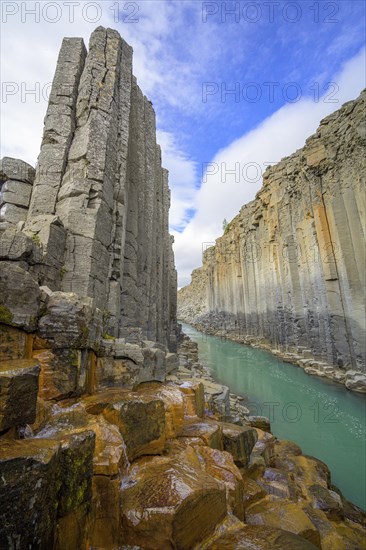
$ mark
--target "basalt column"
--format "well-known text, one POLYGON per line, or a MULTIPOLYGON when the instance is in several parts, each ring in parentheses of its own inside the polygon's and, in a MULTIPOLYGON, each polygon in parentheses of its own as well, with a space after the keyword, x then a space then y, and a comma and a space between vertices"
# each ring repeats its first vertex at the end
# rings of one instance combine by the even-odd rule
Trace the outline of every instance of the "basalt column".
MULTIPOLYGON (((80 38, 64 38, 59 56, 45 120, 44 132, 29 209, 24 211, 25 224, 24 231, 41 246, 45 253, 43 262, 32 268, 40 284, 48 286, 52 291, 74 292, 78 297, 91 299, 91 305, 102 311, 106 333, 112 336, 146 338, 170 346, 171 328, 163 312, 164 295, 172 293, 175 277, 174 263, 164 260, 171 250, 164 199, 165 188, 160 149, 156 142, 155 114, 151 103, 141 92, 132 73, 132 49, 115 30, 98 27, 91 36, 88 53, 80 38)), ((174 298, 169 296, 164 299, 170 304, 174 298)))

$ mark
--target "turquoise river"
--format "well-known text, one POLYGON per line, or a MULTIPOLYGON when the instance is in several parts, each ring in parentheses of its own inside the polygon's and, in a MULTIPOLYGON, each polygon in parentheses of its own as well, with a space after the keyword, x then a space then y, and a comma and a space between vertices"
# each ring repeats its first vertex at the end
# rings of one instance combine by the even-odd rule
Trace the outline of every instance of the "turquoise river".
POLYGON ((272 431, 279 438, 292 440, 301 446, 303 452, 323 460, 329 466, 332 476, 332 483, 339 487, 346 498, 365 509, 366 505, 366 439, 365 434, 366 404, 365 396, 356 394, 346 390, 344 386, 316 377, 307 375, 300 367, 283 362, 268 352, 216 337, 204 335, 183 322, 183 331, 198 344, 200 361, 211 370, 213 378, 229 387, 232 393, 246 397, 246 405, 252 413, 269 417, 271 421, 272 431))

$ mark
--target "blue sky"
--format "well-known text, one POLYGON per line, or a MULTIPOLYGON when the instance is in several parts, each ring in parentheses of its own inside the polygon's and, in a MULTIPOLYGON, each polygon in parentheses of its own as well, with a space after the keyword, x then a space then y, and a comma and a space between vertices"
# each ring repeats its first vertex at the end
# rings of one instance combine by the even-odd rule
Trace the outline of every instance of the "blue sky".
POLYGON ((152 100, 157 115, 158 139, 162 146, 164 164, 169 169, 172 194, 171 229, 175 237, 176 260, 181 285, 188 283, 190 271, 201 263, 202 243, 213 242, 222 232, 222 220, 234 217, 241 205, 253 199, 261 184, 261 174, 267 163, 274 163, 303 145, 307 137, 315 131, 321 118, 340 107, 343 102, 355 98, 365 85, 365 2, 360 0, 334 1, 251 1, 203 2, 195 0, 152 0, 104 2, 75 1, 72 18, 67 2, 2 2, 2 79, 6 86, 1 103, 3 120, 1 145, 3 154, 20 157, 34 165, 38 154, 47 99, 42 92, 51 81, 62 36, 82 36, 87 44, 91 32, 99 24, 116 28, 134 48, 134 72, 143 91, 152 100), (39 98, 22 92, 38 88, 39 98))

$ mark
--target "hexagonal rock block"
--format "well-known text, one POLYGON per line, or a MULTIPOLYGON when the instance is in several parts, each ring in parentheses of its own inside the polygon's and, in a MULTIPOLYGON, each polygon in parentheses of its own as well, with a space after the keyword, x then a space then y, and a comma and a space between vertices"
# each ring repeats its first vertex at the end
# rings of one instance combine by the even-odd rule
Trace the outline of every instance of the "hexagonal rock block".
POLYGON ((121 498, 122 506, 122 524, 124 543, 139 546, 147 550, 178 548, 182 550, 190 550, 215 529, 216 524, 222 520, 227 513, 225 493, 225 486, 203 471, 198 462, 192 461, 188 455, 181 454, 177 457, 162 457, 144 458, 136 462, 132 467, 128 481, 122 484, 121 498))
POLYGON ((53 548, 56 522, 57 506, 57 494, 59 487, 59 455, 60 443, 49 439, 27 439, 19 441, 0 441, 0 548, 53 548))
POLYGON ((274 457, 274 447, 276 439, 272 434, 262 430, 258 428, 255 428, 258 438, 253 448, 250 459, 250 465, 261 462, 257 459, 262 459, 261 463, 267 466, 273 465, 274 457))
POLYGON ((48 300, 46 304, 46 314, 41 317, 38 324, 39 337, 49 341, 53 348, 92 348, 99 345, 102 329, 102 311, 92 307, 92 300, 89 298, 79 298, 75 293, 57 292, 49 292, 48 300))
POLYGON ((33 357, 39 362, 41 369, 39 394, 41 398, 48 400, 54 399, 59 400, 75 394, 83 392, 85 388, 88 366, 88 357, 86 353, 76 349, 65 348, 67 349, 42 349, 33 351, 33 357))
POLYGON ((301 507, 294 503, 279 499, 273 500, 264 499, 259 502, 254 504, 246 509, 245 516, 245 520, 247 524, 256 525, 265 525, 271 527, 277 527, 280 525, 285 530, 298 535, 306 539, 319 548, 321 548, 320 535, 314 524, 310 520, 301 507))
POLYGON ((344 519, 344 513, 343 509, 342 500, 340 496, 335 492, 326 488, 321 485, 313 484, 308 489, 308 493, 310 497, 312 502, 312 506, 316 509, 324 511, 330 519, 337 521, 337 520, 344 519))
POLYGON ((0 238, 0 260, 20 261, 25 262, 30 265, 38 264, 42 262, 43 256, 43 252, 36 242, 32 238, 16 228, 11 228, 1 232, 0 238))
POLYGON ((11 179, 19 181, 27 182, 33 184, 35 176, 35 169, 30 165, 22 160, 9 157, 3 157, 0 161, 0 179, 6 180, 11 179))
POLYGON ((145 395, 150 395, 160 399, 164 402, 166 426, 166 438, 168 439, 178 437, 183 429, 184 419, 184 402, 182 393, 176 386, 167 384, 162 384, 155 382, 148 382, 140 385, 136 390, 139 394, 141 392, 145 395))
POLYGON ((129 467, 125 443, 117 426, 106 421, 102 415, 98 416, 91 416, 87 414, 81 404, 78 404, 70 407, 58 407, 57 412, 54 412, 48 423, 37 433, 37 437, 49 437, 59 440, 75 434, 87 431, 92 431, 95 435, 95 445, 93 461, 93 474, 103 476, 117 476, 120 474, 125 475, 129 467))
POLYGON ((267 417, 261 416, 249 416, 247 420, 247 424, 250 426, 254 427, 266 432, 271 432, 271 428, 270 421, 267 417))
POLYGON ((38 389, 38 382, 40 370, 38 362, 34 360, 19 359, 6 361, 0 363, 0 432, 14 426, 19 425, 32 424, 36 418, 36 408, 38 389))
POLYGON ((249 462, 251 452, 258 438, 256 430, 254 428, 245 426, 245 427, 235 425, 226 423, 220 423, 223 433, 223 442, 225 450, 232 454, 234 460, 237 465, 246 467, 249 462))
POLYGON ((30 200, 32 189, 32 185, 24 182, 13 180, 7 180, 3 185, 1 190, 2 192, 2 199, 4 203, 8 203, 27 208, 29 207, 30 200))
POLYGON ((83 504, 89 502, 92 497, 93 458, 95 446, 95 435, 93 431, 89 430, 82 432, 57 438, 61 443, 60 454, 60 471, 61 485, 59 493, 58 512, 58 516, 62 517, 66 516, 83 504))
POLYGON ((22 359, 31 355, 32 336, 18 328, 7 325, 0 325, 0 362, 9 360, 22 359))
POLYGON ((185 416, 197 416, 202 418, 204 414, 204 386, 200 381, 185 381, 179 384, 179 390, 183 393, 185 416))
POLYGON ((185 424, 181 433, 181 437, 194 438, 198 438, 206 445, 214 449, 223 450, 222 431, 221 426, 217 423, 208 420, 205 422, 193 422, 185 424))
POLYGON ((232 455, 224 451, 220 451, 216 449, 212 449, 206 446, 195 446, 194 449, 205 471, 213 477, 225 483, 226 487, 228 508, 239 520, 244 521, 243 495, 243 479, 239 470, 234 463, 232 455))
POLYGON ((33 331, 36 327, 40 304, 41 292, 37 283, 30 274, 19 266, 11 262, 1 262, 0 277, 0 323, 15 326, 22 327, 29 332, 33 331))
POLYGON ((313 499, 309 493, 309 487, 312 485, 320 485, 326 488, 328 488, 330 484, 330 473, 326 464, 316 458, 304 455, 300 455, 298 456, 290 456, 284 461, 282 467, 276 460, 276 467, 284 470, 288 470, 292 473, 296 480, 297 484, 301 489, 304 495, 308 495, 309 500, 313 499))
POLYGON ((91 414, 102 414, 108 422, 117 425, 123 437, 126 447, 129 460, 131 461, 142 455, 146 455, 159 454, 163 451, 165 443, 165 410, 163 401, 156 397, 118 389, 106 391, 83 400, 87 411, 91 414))
POLYGON ((223 534, 216 536, 210 541, 208 540, 204 545, 200 547, 200 550, 245 550, 249 549, 262 550, 316 550, 318 547, 301 537, 284 530, 265 526, 257 526, 248 525, 232 532, 229 530, 223 534))

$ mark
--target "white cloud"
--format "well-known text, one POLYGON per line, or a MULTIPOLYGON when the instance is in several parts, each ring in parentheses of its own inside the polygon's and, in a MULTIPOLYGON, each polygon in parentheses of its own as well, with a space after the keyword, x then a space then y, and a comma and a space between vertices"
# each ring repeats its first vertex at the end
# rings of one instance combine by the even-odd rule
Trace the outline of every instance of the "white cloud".
POLYGON ((162 156, 163 166, 169 170, 169 181, 171 193, 170 225, 178 230, 183 229, 187 222, 187 211, 191 208, 195 201, 195 197, 197 193, 196 184, 197 179, 195 162, 187 157, 184 152, 180 149, 173 134, 163 131, 157 130, 157 139, 162 149, 162 156))
POLYGON ((306 139, 315 132, 321 119, 339 108, 344 102, 356 98, 365 86, 365 49, 346 63, 340 73, 333 78, 339 89, 334 97, 338 103, 329 103, 329 91, 316 102, 312 99, 305 98, 296 103, 287 104, 263 121, 257 128, 231 143, 228 147, 218 152, 208 167, 208 171, 196 196, 196 214, 182 233, 175 233, 175 248, 176 260, 181 286, 189 283, 191 271, 202 264, 202 248, 206 247, 203 243, 212 242, 222 234, 222 223, 224 219, 230 220, 236 215, 242 205, 252 200, 261 186, 261 178, 256 177, 255 164, 264 172, 267 163, 273 164, 303 146, 306 139), (228 173, 229 170, 235 170, 235 166, 239 171, 238 175, 228 173))

